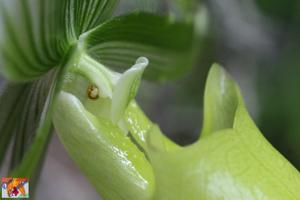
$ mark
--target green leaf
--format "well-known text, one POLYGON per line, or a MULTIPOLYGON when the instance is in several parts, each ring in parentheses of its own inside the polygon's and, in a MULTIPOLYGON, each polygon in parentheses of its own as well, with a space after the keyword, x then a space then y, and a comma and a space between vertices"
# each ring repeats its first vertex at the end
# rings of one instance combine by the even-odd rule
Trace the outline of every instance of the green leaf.
POLYGON ((0 3, 0 28, 1 32, 0 39, 0 65, 4 74, 10 79, 25 81, 33 79, 38 77, 60 64, 63 58, 73 43, 77 41, 79 35, 97 26, 110 17, 113 10, 118 0, 89 0, 85 1, 77 0, 66 0, 62 1, 58 0, 2 0, 0 3))
POLYGON ((42 165, 43 159, 51 133, 51 117, 46 117, 49 107, 49 99, 47 100, 52 93, 50 89, 55 72, 51 72, 39 80, 23 84, 8 83, 4 91, 1 95, 0 108, 1 112, 0 125, 0 140, 1 144, 0 155, 1 161, 4 156, 9 143, 13 142, 12 154, 10 160, 9 175, 15 177, 26 177, 30 178, 31 186, 30 192, 34 191, 34 187, 42 165))
POLYGON ((7 148, 10 143, 12 137, 13 137, 16 127, 17 127, 15 123, 17 120, 19 116, 19 111, 23 109, 25 100, 27 96, 26 93, 26 89, 25 91, 26 85, 22 84, 17 84, 7 83, 7 81, 1 91, 0 98, 0 131, 1 129, 0 136, 0 167, 6 152, 7 148))
MULTIPOLYGON (((23 151, 22 158, 16 166, 11 170, 10 175, 14 177, 26 177, 30 178, 31 188, 30 192, 33 196, 34 188, 38 179, 39 173, 43 163, 44 157, 52 131, 52 120, 54 99, 60 91, 64 79, 63 79, 66 69, 62 68, 58 71, 53 71, 45 76, 41 79, 33 83, 33 85, 38 85, 40 86, 35 88, 35 94, 36 100, 34 97, 31 108, 34 110, 37 110, 33 108, 41 103, 39 117, 36 118, 37 122, 32 122, 36 129, 32 131, 30 136, 24 136, 25 139, 30 139, 30 143, 25 144, 27 148, 26 147, 26 151, 23 151)), ((31 118, 32 113, 27 117, 31 118)))
POLYGON ((163 80, 169 78, 174 78, 190 69, 193 63, 193 26, 190 24, 172 21, 168 18, 147 13, 134 13, 118 17, 117 17, 103 24, 90 32, 83 35, 81 39, 85 45, 89 54, 101 63, 114 69, 125 69, 133 63, 139 56, 147 57, 149 60, 149 66, 145 72, 145 77, 148 78, 158 80, 163 80))
POLYGON ((1 154, 3 155, 4 149, 10 142, 9 138, 15 137, 14 141, 13 150, 13 158, 11 166, 13 169, 22 159, 24 154, 31 143, 34 136, 35 131, 39 125, 42 114, 45 104, 48 93, 50 89, 51 80, 54 75, 50 74, 42 79, 34 82, 24 84, 8 83, 5 87, 1 96, 0 104, 1 114, 0 128, 1 132, 0 138, 1 138, 1 154))
POLYGON ((262 135, 250 117, 246 109, 238 87, 228 74, 224 70, 215 64, 211 70, 208 77, 206 87, 205 96, 205 108, 215 113, 206 116, 207 112, 205 112, 206 123, 208 128, 204 129, 206 134, 200 140, 193 144, 184 148, 180 148, 175 151, 169 151, 157 144, 157 139, 149 138, 147 142, 149 150, 148 156, 153 167, 156 181, 156 186, 154 199, 159 200, 170 199, 179 200, 184 199, 195 200, 204 199, 208 200, 231 199, 254 199, 277 200, 285 199, 290 200, 298 199, 300 196, 300 174, 262 135))
POLYGON ((120 3, 117 10, 116 9, 117 13, 127 13, 133 10, 135 10, 147 12, 156 13, 158 12, 160 8, 162 3, 165 3, 158 0, 127 0, 125 1, 120 1, 120 3))

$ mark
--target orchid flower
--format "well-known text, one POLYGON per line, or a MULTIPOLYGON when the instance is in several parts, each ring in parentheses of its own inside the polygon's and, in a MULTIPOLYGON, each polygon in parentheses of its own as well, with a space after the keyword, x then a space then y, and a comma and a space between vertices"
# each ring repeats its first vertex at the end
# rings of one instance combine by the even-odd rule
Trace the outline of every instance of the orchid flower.
POLYGON ((0 105, 0 161, 2 161, 9 142, 14 140, 11 161, 10 175, 28 177, 34 183, 38 176, 38 172, 51 134, 52 124, 66 150, 104 200, 221 200, 245 199, 250 200, 295 200, 300 198, 300 174, 263 136, 248 113, 238 86, 228 73, 217 64, 213 65, 208 75, 204 98, 204 117, 203 128, 198 140, 194 143, 184 147, 177 144, 163 134, 158 125, 151 121, 139 106, 135 99, 143 72, 146 79, 163 80, 176 77, 186 71, 194 63, 194 33, 193 24, 173 21, 170 18, 147 13, 132 13, 110 19, 117 1, 43 0, 1 0, 0 5, 0 32, 0 62, 2 74, 7 78, 8 83, 1 92, 0 105))
MULTIPOLYGON (((54 125, 64 145, 71 156, 93 184, 101 196, 105 199, 136 199, 159 200, 171 199, 178 200, 188 199, 193 200, 205 199, 209 200, 228 199, 279 199, 297 199, 299 195, 300 178, 299 173, 280 153, 273 148, 260 132, 251 119, 245 107, 239 88, 229 75, 219 65, 214 65, 211 69, 206 83, 204 107, 204 124, 200 138, 195 143, 185 147, 179 146, 162 134, 158 126, 149 120, 134 100, 134 96, 142 71, 147 63, 146 58, 140 58, 134 66, 122 75, 111 76, 109 71, 103 70, 103 75, 113 83, 112 94, 94 99, 85 92, 93 78, 88 78, 78 74, 71 82, 67 76, 69 86, 60 93, 57 100, 54 113, 54 125), (114 117, 114 104, 117 100, 119 105, 123 105, 118 118, 114 117), (123 90, 118 89, 119 83, 126 80, 127 84, 122 84, 123 90), (118 95, 114 95, 116 91, 121 93, 118 95), (126 98, 115 98, 122 96, 126 98), (127 75, 132 72, 132 76, 127 75)), ((98 84, 96 88, 102 88, 98 84)))
POLYGON ((118 5, 118 0, 21 0, 0 0, 0 72, 6 79, 0 90, 0 164, 2 164, 10 143, 12 143, 12 154, 7 154, 10 164, 8 176, 30 178, 31 193, 34 189, 52 131, 53 114, 55 101, 65 94, 72 94, 76 96, 76 84, 80 84, 78 77, 88 79, 88 85, 84 85, 84 91, 78 90, 94 100, 86 106, 90 109, 99 106, 98 101, 102 100, 100 106, 105 102, 110 106, 106 112, 106 106, 96 110, 100 116, 104 116, 118 126, 123 127, 122 132, 126 132, 122 115, 127 104, 134 95, 140 75, 150 59, 148 70, 145 71, 145 78, 158 81, 173 79, 188 71, 194 61, 194 47, 193 43, 194 33, 193 24, 179 21, 163 16, 137 11, 117 16, 113 13, 118 5), (126 70, 123 76, 119 73, 126 70), (131 65, 135 65, 131 69, 127 70, 131 65))

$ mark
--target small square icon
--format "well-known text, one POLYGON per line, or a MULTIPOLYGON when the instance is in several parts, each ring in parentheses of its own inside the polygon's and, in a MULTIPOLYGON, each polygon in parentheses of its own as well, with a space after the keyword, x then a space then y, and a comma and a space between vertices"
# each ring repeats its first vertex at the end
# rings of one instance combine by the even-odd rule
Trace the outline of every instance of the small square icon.
POLYGON ((3 198, 8 198, 6 199, 13 198, 29 198, 29 182, 27 178, 17 178, 7 177, 3 177, 1 180, 2 195, 0 196, 3 198))

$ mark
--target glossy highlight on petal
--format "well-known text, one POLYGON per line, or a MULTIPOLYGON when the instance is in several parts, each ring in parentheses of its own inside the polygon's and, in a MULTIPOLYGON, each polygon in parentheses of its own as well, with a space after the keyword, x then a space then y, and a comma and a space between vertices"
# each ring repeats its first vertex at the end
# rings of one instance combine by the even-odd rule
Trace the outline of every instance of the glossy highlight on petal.
POLYGON ((153 189, 153 174, 151 166, 144 156, 130 140, 127 136, 123 134, 119 128, 107 119, 97 118, 87 111, 79 100, 74 95, 65 92, 61 92, 56 103, 56 109, 54 115, 54 125, 62 142, 70 155, 91 182, 102 197, 108 200, 127 199, 136 199, 147 200, 151 198, 153 189), (116 177, 119 181, 114 181, 116 177))

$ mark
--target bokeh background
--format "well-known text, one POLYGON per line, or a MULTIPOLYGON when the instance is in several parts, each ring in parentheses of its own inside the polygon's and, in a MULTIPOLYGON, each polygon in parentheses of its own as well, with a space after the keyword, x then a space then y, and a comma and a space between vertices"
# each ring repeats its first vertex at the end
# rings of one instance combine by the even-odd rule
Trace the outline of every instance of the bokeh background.
MULTIPOLYGON (((294 0, 205 0, 201 1, 171 0, 122 0, 116 15, 135 10, 140 10, 168 14, 172 17, 192 22, 198 28, 198 42, 199 50, 195 67, 178 79, 159 83, 147 81, 143 81, 137 98, 142 107, 152 120, 160 125, 163 132, 180 144, 185 145, 190 144, 198 138, 202 126, 203 98, 205 79, 208 71, 212 63, 217 62, 224 66, 239 84, 246 102, 249 111, 254 120, 265 136, 287 159, 300 169, 300 1, 294 0)), ((54 134, 49 146, 36 195, 36 199, 51 200, 59 198, 68 200, 99 199, 95 191, 71 160, 54 134)), ((5 172, 5 168, 0 172, 0 176, 5 172)), ((0 79, 0 85, 4 81, 0 79)))

